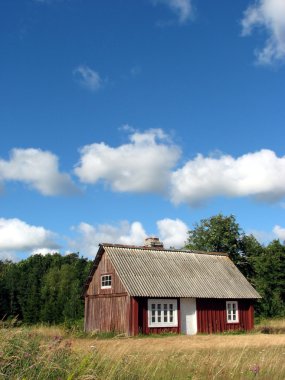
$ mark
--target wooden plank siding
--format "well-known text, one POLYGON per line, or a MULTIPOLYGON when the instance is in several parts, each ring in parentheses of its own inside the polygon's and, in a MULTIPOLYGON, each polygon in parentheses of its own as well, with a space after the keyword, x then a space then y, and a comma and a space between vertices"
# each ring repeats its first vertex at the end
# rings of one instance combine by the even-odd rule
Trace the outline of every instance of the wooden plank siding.
POLYGON ((130 298, 118 276, 106 253, 104 252, 87 290, 85 297, 85 331, 116 332, 129 334, 130 298), (105 274, 112 274, 112 285, 110 289, 101 289, 101 275, 105 274))
POLYGON ((115 270, 106 253, 103 253, 102 257, 96 270, 90 283, 87 291, 87 295, 91 295, 104 294, 106 295, 111 294, 122 293, 126 293, 126 289, 124 287, 115 270), (101 274, 112 274, 112 288, 108 289, 101 289, 101 274))
POLYGON ((243 330, 247 331, 252 329, 254 326, 254 317, 253 300, 238 300, 238 307, 239 323, 227 323, 226 308, 226 301, 230 301, 223 299, 202 299, 196 298, 197 312, 197 327, 199 333, 214 333, 226 331, 237 330, 243 330))

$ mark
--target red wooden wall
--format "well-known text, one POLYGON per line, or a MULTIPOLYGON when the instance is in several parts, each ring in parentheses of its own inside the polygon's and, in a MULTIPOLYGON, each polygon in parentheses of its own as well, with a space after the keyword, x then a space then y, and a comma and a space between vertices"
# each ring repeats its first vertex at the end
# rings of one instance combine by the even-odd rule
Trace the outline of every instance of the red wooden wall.
POLYGON ((254 315, 253 300, 238 300, 238 305, 239 323, 227 323, 226 310, 226 301, 230 301, 223 299, 200 299, 196 298, 197 312, 197 327, 199 333, 213 333, 226 331, 233 330, 243 330, 247 331, 252 329, 254 326, 254 315))
POLYGON ((111 331, 129 334, 130 298, 115 271, 113 266, 105 253, 103 253, 102 257, 90 283, 85 298, 85 331, 98 331, 111 332, 111 331), (112 287, 109 289, 101 289, 101 274, 112 274, 112 287))

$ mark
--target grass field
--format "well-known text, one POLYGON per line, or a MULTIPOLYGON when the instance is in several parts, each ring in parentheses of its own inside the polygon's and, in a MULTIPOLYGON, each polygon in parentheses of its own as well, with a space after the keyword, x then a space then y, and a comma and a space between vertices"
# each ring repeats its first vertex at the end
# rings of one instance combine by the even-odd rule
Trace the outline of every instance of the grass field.
POLYGON ((64 380, 80 379, 85 380, 126 379, 130 380, 137 379, 260 379, 285 380, 285 320, 261 322, 253 333, 234 335, 226 334, 186 336, 142 337, 131 338, 119 337, 107 339, 99 339, 95 337, 76 338, 74 334, 66 333, 62 328, 41 326, 26 328, 0 328, 0 379, 43 380, 47 379, 64 380))

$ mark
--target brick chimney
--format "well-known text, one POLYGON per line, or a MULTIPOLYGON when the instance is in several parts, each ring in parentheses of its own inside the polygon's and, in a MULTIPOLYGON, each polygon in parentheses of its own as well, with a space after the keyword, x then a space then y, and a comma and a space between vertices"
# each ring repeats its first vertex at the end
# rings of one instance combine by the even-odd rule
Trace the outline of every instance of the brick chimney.
POLYGON ((147 237, 145 240, 145 247, 156 248, 158 248, 163 249, 164 247, 162 242, 160 242, 158 237, 153 237, 154 236, 150 237, 147 237))

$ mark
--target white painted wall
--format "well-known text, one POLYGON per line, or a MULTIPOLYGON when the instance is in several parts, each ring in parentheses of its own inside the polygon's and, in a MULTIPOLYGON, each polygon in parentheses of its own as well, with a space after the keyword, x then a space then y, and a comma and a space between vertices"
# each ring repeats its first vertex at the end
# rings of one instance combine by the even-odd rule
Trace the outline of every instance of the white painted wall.
POLYGON ((197 332, 197 325, 196 304, 196 299, 194 298, 180 298, 180 305, 181 327, 181 332, 187 335, 195 335, 197 332))

